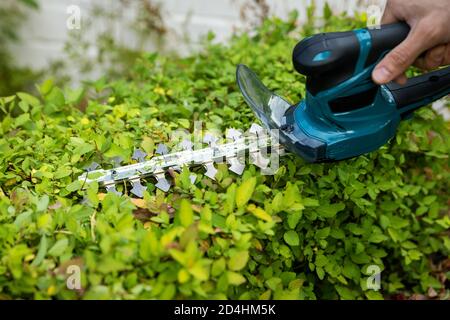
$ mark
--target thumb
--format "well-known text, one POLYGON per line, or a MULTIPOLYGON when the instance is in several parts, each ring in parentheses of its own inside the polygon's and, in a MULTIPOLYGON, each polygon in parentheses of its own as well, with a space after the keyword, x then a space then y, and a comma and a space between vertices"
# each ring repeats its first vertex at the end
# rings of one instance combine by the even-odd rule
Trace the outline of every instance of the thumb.
POLYGON ((418 34, 417 29, 412 29, 406 39, 386 55, 378 64, 375 68, 372 74, 373 81, 378 84, 384 84, 393 80, 404 73, 409 66, 411 66, 421 52, 429 48, 424 48, 424 36, 418 34))

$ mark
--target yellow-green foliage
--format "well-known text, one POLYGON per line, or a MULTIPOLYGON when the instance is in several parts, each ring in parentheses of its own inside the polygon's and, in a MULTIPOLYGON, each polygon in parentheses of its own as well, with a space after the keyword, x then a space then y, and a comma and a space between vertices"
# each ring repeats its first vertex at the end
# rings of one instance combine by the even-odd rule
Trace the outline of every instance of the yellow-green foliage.
MULTIPOLYGON (((449 169, 450 137, 448 124, 429 107, 421 109, 414 118, 401 124, 397 137, 378 151, 350 160, 329 164, 308 164, 294 155, 283 156, 276 176, 264 176, 251 164, 240 178, 220 164, 217 183, 203 177, 201 168, 191 170, 199 177, 192 187, 188 182, 190 172, 175 173, 175 185, 167 195, 155 189, 152 179, 147 181, 148 190, 143 200, 107 194, 94 183, 86 192, 90 205, 82 204, 84 193, 76 179, 93 160, 107 168, 111 157, 122 156, 128 164, 134 148, 140 147, 151 153, 157 143, 168 142, 170 132, 178 128, 192 130, 194 120, 203 120, 208 129, 247 128, 255 118, 238 91, 235 81, 235 67, 239 62, 251 66, 268 86, 295 103, 304 92, 304 78, 294 72, 291 63, 291 50, 297 41, 317 31, 310 21, 299 31, 294 13, 288 21, 270 19, 252 36, 244 34, 235 37, 226 45, 206 43, 203 51, 187 58, 173 58, 147 54, 136 64, 131 78, 113 82, 104 79, 89 85, 86 92, 57 89, 49 80, 40 86, 40 95, 35 97, 22 93, 0 100, 0 284, 0 298, 208 298, 284 298, 299 299, 332 298, 378 298, 397 293, 426 293, 430 287, 436 290, 443 288, 434 266, 449 255, 449 169), (81 290, 73 291, 66 288, 66 268, 73 264, 82 266, 81 290), (381 270, 381 291, 366 290, 367 268, 376 264, 381 270)), ((362 25, 362 21, 327 15, 325 31, 349 30, 362 25)))

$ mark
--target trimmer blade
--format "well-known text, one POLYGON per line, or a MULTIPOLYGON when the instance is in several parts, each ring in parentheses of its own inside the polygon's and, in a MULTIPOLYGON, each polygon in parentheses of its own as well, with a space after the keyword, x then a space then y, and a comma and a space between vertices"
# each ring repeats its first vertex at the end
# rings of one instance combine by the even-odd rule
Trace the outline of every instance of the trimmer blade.
POLYGON ((206 170, 205 175, 206 176, 211 179, 214 180, 215 180, 215 175, 216 175, 218 171, 214 166, 213 161, 205 163, 203 165, 206 170))
POLYGON ((227 139, 231 141, 236 141, 240 138, 242 137, 242 132, 236 129, 232 128, 229 128, 227 132, 227 139))
POLYGON ((154 175, 157 181, 157 182, 155 185, 157 188, 165 192, 166 192, 170 189, 171 185, 169 181, 166 179, 165 174, 162 170, 161 172, 155 173, 154 175))
POLYGON ((260 168, 263 169, 267 168, 270 162, 270 158, 268 158, 262 155, 263 154, 259 151, 252 153, 250 153, 250 162, 260 168))
POLYGON ((146 192, 146 187, 142 185, 140 179, 138 178, 134 179, 131 179, 130 181, 132 185, 132 190, 131 188, 130 192, 138 197, 142 198, 144 195, 145 190, 146 192))
POLYGON ((115 184, 109 184, 111 185, 106 185, 105 188, 108 193, 113 193, 120 196, 121 194, 122 196, 122 193, 116 190, 116 188, 115 184))
POLYGON ((85 169, 88 173, 89 172, 96 170, 99 166, 99 164, 95 162, 92 162, 89 166, 85 167, 85 169))
POLYGON ((160 143, 160 145, 159 143, 155 152, 157 154, 161 155, 165 155, 169 153, 169 151, 168 147, 164 144, 160 143))
POLYGON ((144 162, 147 155, 148 154, 139 149, 135 149, 135 151, 133 153, 132 158, 133 160, 137 160, 139 162, 144 162))
POLYGON ((119 167, 121 164, 123 160, 123 157, 119 156, 118 156, 111 158, 111 160, 113 164, 114 167, 119 167))
POLYGON ((184 140, 180 143, 180 145, 181 149, 187 151, 192 151, 193 149, 193 144, 191 140, 186 139, 184 140))
POLYGON ((245 163, 242 163, 238 158, 234 157, 232 158, 227 159, 227 160, 230 165, 229 170, 241 176, 245 169, 245 163))

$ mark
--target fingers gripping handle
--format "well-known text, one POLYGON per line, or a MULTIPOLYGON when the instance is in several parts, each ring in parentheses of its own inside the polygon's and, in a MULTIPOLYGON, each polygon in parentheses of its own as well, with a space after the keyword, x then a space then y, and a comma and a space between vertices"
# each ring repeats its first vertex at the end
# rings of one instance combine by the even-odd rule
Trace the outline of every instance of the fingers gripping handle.
POLYGON ((413 111, 440 98, 450 94, 450 66, 442 69, 431 72, 412 78, 408 79, 407 83, 403 85, 400 85, 394 82, 387 85, 386 86, 392 94, 398 108, 402 114, 408 114, 413 111))
POLYGON ((371 49, 366 62, 366 66, 376 63, 385 53, 393 49, 398 45, 405 40, 409 33, 410 29, 409 25, 405 23, 401 22, 402 23, 396 23, 384 25, 377 29, 369 29, 371 40, 371 49))

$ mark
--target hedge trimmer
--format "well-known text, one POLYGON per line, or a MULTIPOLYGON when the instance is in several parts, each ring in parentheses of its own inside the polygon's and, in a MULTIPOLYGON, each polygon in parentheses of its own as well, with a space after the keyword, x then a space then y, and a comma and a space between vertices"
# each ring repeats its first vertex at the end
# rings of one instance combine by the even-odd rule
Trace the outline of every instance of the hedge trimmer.
MULTIPOLYGON (((182 151, 168 154, 168 148, 163 144, 159 144, 156 151, 157 156, 145 162, 146 153, 139 149, 134 152, 132 158, 140 162, 107 170, 95 170, 98 165, 94 163, 79 179, 88 183, 95 181, 105 186, 108 192, 118 193, 115 187, 117 183, 129 182, 131 186, 130 192, 141 198, 146 188, 141 184, 141 178, 152 176, 156 179, 156 187, 166 192, 170 189, 170 183, 166 177, 166 172, 171 169, 178 172, 185 166, 204 166, 206 176, 214 180, 217 172, 215 163, 228 162, 229 170, 239 175, 243 173, 245 166, 245 156, 249 156, 250 162, 264 170, 268 169, 271 158, 283 153, 283 148, 278 144, 276 132, 270 134, 259 125, 253 124, 248 133, 244 135, 240 131, 233 129, 228 129, 227 140, 232 141, 225 144, 217 144, 217 138, 209 134, 204 136, 203 141, 209 147, 194 150, 191 140, 184 140, 181 144, 182 151), (270 146, 270 152, 267 151, 270 146)), ((190 179, 193 184, 196 179, 196 175, 191 175, 190 179)))
MULTIPOLYGON (((131 186, 130 192, 141 198, 145 189, 141 182, 141 178, 152 176, 156 178, 156 187, 167 192, 171 186, 165 175, 168 169, 179 170, 184 166, 202 165, 207 177, 214 179, 217 170, 214 166, 215 162, 227 161, 231 171, 242 175, 245 163, 244 158, 247 153, 251 162, 263 169, 267 168, 273 156, 281 155, 284 147, 309 162, 328 162, 351 158, 378 149, 394 136, 400 121, 409 118, 415 110, 450 93, 450 67, 442 69, 409 79, 406 84, 376 85, 371 79, 372 70, 384 55, 405 39, 409 32, 409 27, 403 23, 382 26, 378 29, 361 29, 347 32, 323 33, 305 39, 297 44, 293 52, 293 63, 296 70, 307 77, 306 86, 306 98, 298 103, 291 104, 268 89, 248 67, 240 64, 237 68, 237 83, 245 99, 268 131, 257 125, 252 125, 248 135, 243 136, 233 129, 229 130, 227 137, 230 142, 225 144, 216 144, 216 140, 208 134, 203 138, 208 147, 194 151, 189 140, 183 143, 184 151, 169 154, 163 144, 155 151, 160 155, 144 162, 145 153, 137 149, 132 156, 138 163, 107 170, 95 170, 95 165, 78 178, 88 183, 96 181, 104 185, 109 192, 117 192, 115 186, 119 182, 129 182, 131 186), (270 145, 272 156, 267 156, 267 149, 270 145)), ((190 176, 193 183, 195 176, 190 176)))

